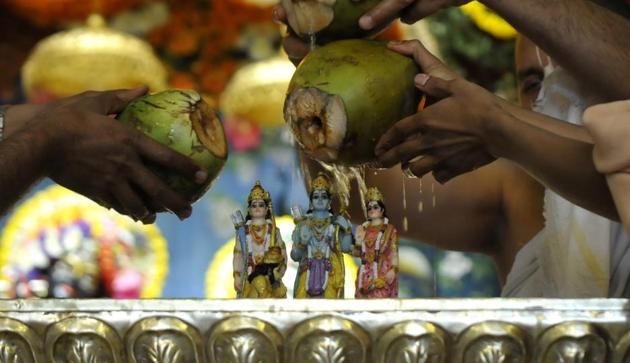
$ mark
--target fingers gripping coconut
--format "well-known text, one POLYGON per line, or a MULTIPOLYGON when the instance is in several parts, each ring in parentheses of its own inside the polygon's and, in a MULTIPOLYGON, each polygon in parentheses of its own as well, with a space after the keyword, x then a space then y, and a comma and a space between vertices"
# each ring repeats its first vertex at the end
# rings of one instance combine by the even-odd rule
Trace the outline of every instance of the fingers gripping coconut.
POLYGON ((334 40, 341 39, 363 38, 373 34, 384 28, 387 22, 381 26, 368 31, 359 28, 359 18, 378 4, 381 0, 282 0, 282 4, 287 14, 287 19, 290 27, 301 39, 308 40, 312 36, 316 36, 317 42, 323 44, 334 40))
POLYGON ((208 171, 208 177, 205 183, 200 184, 174 173, 169 173, 157 167, 152 168, 171 188, 192 202, 200 198, 207 190, 219 174, 227 159, 227 146, 222 125, 214 110, 205 102, 197 92, 186 90, 171 90, 141 97, 130 103, 118 117, 121 122, 130 124, 155 140, 194 160, 208 171))
POLYGON ((329 163, 345 165, 357 165, 369 163, 375 160, 374 148, 381 135, 399 120, 416 112, 420 97, 413 80, 419 69, 413 60, 388 49, 384 43, 365 40, 345 40, 328 44, 311 52, 298 67, 290 83, 284 110, 285 119, 304 152, 315 159, 329 163))

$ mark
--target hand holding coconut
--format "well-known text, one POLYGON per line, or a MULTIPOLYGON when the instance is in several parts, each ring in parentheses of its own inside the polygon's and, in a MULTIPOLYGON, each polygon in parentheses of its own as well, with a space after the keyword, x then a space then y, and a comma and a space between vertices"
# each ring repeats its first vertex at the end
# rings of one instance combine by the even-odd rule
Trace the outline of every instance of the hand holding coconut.
POLYGON ((392 18, 399 17, 404 23, 412 24, 442 9, 454 6, 464 5, 471 0, 383 0, 359 19, 359 23, 361 28, 367 31, 387 24, 392 18))
POLYGON ((388 49, 384 43, 365 40, 344 40, 331 43, 311 52, 298 67, 290 83, 284 109, 285 118, 302 150, 312 158, 332 164, 351 165, 368 164, 375 161, 374 148, 380 136, 399 120, 415 113, 420 99, 420 93, 413 83, 413 77, 420 71, 413 60, 388 49))
POLYGON ((178 194, 155 175, 146 165, 151 164, 202 184, 208 179, 208 172, 192 160, 156 142, 129 126, 116 121, 107 116, 122 111, 128 103, 147 92, 145 87, 133 90, 124 90, 101 92, 88 92, 47 104, 41 108, 38 114, 19 130, 0 143, 0 165, 4 165, 6 178, 0 178, 3 192, 0 201, 3 212, 33 183, 41 177, 48 176, 58 183, 117 211, 147 223, 153 222, 157 211, 168 209, 174 212, 182 219, 187 218, 191 213, 190 201, 178 194), (9 166, 14 159, 21 164, 13 169, 9 166))
POLYGON ((370 38, 376 35, 388 25, 396 16, 392 16, 386 21, 372 29, 367 30, 359 28, 359 18, 369 10, 375 7, 381 0, 283 0, 280 5, 276 6, 273 11, 274 21, 288 25, 287 34, 283 41, 283 47, 292 62, 297 65, 316 45, 328 43, 335 40, 365 38, 370 38))
POLYGON ((390 43, 390 48, 405 55, 412 56, 426 73, 418 74, 415 78, 416 87, 433 99, 434 103, 423 110, 398 122, 381 137, 375 151, 382 166, 390 167, 400 163, 407 172, 418 177, 432 171, 437 181, 443 183, 458 175, 471 171, 494 160, 491 140, 488 113, 501 114, 500 99, 484 89, 459 77, 432 55, 417 40, 398 43, 390 43))

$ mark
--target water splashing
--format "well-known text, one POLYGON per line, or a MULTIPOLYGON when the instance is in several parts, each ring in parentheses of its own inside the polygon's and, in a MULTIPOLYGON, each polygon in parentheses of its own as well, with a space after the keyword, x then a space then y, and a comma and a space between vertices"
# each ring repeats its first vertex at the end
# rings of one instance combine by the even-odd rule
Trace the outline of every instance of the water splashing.
POLYGON ((367 218, 367 211, 365 205, 365 195, 367 192, 367 187, 365 181, 365 167, 350 167, 337 165, 333 165, 318 161, 322 168, 331 174, 333 187, 337 193, 341 204, 341 208, 340 212, 346 211, 349 206, 349 201, 351 189, 351 181, 355 178, 359 187, 359 192, 362 209, 365 217, 367 218))
POLYGON ((310 47, 310 51, 312 51, 316 48, 316 44, 317 38, 315 33, 313 32, 309 32, 308 35, 309 43, 310 47))

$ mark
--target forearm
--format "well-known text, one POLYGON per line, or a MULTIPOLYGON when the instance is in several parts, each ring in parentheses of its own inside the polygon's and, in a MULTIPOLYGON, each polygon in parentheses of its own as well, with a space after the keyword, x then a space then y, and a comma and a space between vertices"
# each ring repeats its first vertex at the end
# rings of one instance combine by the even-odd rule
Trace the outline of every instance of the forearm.
POLYGON ((14 134, 0 142, 0 215, 4 215, 11 206, 37 181, 46 175, 48 152, 45 138, 39 133, 34 130, 25 130, 14 134))
POLYGON ((578 126, 571 123, 550 117, 543 114, 526 109, 504 100, 500 100, 498 103, 498 109, 499 113, 508 113, 515 118, 535 127, 544 130, 556 135, 566 138, 587 143, 592 143, 592 139, 590 135, 584 127, 578 126))
POLYGON ((4 133, 4 137, 7 138, 12 135, 23 129, 25 125, 37 115, 42 109, 43 105, 27 104, 23 104, 21 105, 15 105, 9 106, 6 112, 5 127, 4 133))
POLYGON ((604 176, 596 170, 592 158, 593 145, 589 143, 567 138, 528 123, 507 113, 501 113, 494 122, 495 128, 487 144, 492 145, 491 152, 496 156, 511 160, 519 165, 548 188, 554 191, 573 203, 611 219, 618 220, 618 215, 604 176))
POLYGON ((480 0, 502 16, 518 30, 538 45, 555 60, 583 82, 611 100, 630 98, 630 83, 622 81, 630 78, 630 36, 630 21, 613 12, 586 0, 480 0))

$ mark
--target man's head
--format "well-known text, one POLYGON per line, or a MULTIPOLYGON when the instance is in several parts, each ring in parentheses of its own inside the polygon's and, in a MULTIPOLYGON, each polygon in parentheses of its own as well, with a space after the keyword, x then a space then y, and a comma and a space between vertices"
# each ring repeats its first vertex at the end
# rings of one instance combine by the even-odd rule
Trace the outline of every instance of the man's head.
POLYGON ((544 67, 549 64, 550 58, 530 40, 522 35, 519 35, 517 39, 515 59, 519 100, 521 106, 528 109, 532 109, 540 91, 541 84, 544 78, 544 67))

